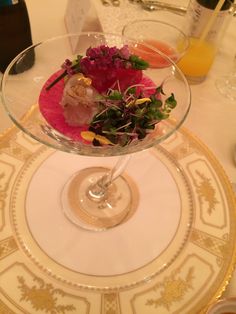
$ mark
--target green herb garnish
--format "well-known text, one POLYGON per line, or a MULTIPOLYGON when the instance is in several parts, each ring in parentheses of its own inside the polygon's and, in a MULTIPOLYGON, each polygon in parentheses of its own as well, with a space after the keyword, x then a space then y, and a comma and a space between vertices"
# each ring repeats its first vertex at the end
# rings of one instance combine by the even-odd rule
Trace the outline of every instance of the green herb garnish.
MULTIPOLYGON (((162 86, 160 86, 148 97, 143 98, 141 92, 138 96, 135 94, 131 94, 129 89, 123 94, 118 90, 109 90, 108 94, 103 99, 99 101, 100 110, 94 117, 89 127, 89 131, 96 135, 102 136, 109 140, 114 145, 118 144, 124 146, 135 140, 140 140, 145 138, 148 134, 154 130, 156 125, 161 121, 168 118, 172 109, 174 109, 177 103, 173 94, 162 102, 161 96, 163 93, 162 86)), ((145 89, 144 86, 142 93, 145 89)))

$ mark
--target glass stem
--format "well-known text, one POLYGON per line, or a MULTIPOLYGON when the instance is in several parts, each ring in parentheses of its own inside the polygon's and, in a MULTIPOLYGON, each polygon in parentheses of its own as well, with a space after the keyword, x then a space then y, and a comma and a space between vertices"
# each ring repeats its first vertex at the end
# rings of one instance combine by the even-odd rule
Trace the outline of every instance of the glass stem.
POLYGON ((88 197, 93 200, 96 201, 100 201, 104 199, 106 195, 108 188, 116 178, 117 178, 122 174, 128 163, 131 157, 131 155, 123 155, 125 156, 121 156, 114 167, 104 175, 94 184, 89 188, 88 193, 88 197))

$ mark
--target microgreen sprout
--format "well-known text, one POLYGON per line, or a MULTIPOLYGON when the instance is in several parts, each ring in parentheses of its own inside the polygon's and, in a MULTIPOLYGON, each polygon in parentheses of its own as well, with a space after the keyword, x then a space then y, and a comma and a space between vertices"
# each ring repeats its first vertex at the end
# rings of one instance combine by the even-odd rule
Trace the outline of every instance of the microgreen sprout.
MULTIPOLYGON (((165 93, 163 93, 162 85, 154 89, 154 93, 147 97, 142 97, 142 91, 138 94, 134 92, 140 87, 138 83, 137 86, 132 86, 132 93, 129 94, 130 88, 123 93, 117 90, 109 90, 106 96, 104 95, 103 99, 99 101, 100 111, 93 118, 88 129, 95 134, 103 136, 109 140, 114 145, 118 144, 119 145, 124 146, 135 140, 139 140, 143 139, 154 130, 156 125, 161 121, 168 118, 172 109, 174 109, 177 103, 173 94, 162 102, 161 96, 165 93)), ((96 142, 96 146, 100 144, 96 142)))

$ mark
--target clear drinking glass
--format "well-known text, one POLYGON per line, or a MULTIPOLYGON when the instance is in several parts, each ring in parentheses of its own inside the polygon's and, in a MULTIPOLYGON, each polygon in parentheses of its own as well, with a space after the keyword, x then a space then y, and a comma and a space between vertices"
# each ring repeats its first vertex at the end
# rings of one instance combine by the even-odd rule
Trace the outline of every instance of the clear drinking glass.
MULTIPOLYGON (((143 76, 149 78, 157 87, 162 85, 164 101, 173 92, 177 101, 177 106, 171 113, 170 117, 159 123, 155 130, 141 140, 136 140, 124 146, 118 144, 98 146, 80 140, 76 140, 68 134, 64 134, 54 123, 58 117, 54 112, 54 107, 51 108, 54 120, 50 125, 39 108, 39 97, 43 88, 53 74, 57 76, 63 62, 67 59, 74 60, 77 55, 85 55, 88 48, 103 45, 121 47, 127 44, 131 51, 136 47, 137 41, 116 35, 92 32, 88 33, 71 34, 51 39, 30 47, 17 56, 10 64, 4 74, 1 85, 3 103, 9 116, 20 129, 34 139, 54 149, 78 155, 78 164, 80 160, 79 155, 95 157, 121 156, 114 168, 110 169, 103 165, 99 167, 90 167, 88 157, 88 164, 85 169, 76 173, 71 177, 65 178, 65 183, 58 201, 59 206, 58 210, 62 210, 66 218, 73 224, 88 230, 99 231, 121 224, 129 214, 134 203, 141 202, 143 191, 139 191, 140 197, 136 197, 134 184, 122 174, 129 159, 130 154, 149 148, 163 141, 176 131, 183 123, 189 111, 191 98, 189 86, 184 76, 174 63, 162 53, 157 51, 150 46, 143 45, 148 49, 160 60, 166 63, 166 67, 156 68, 149 68, 143 71, 143 76), (32 68, 22 73, 10 74, 13 66, 16 72, 22 61, 33 50, 35 54, 35 62, 32 68), (76 48, 73 52, 71 42, 77 42, 76 48)), ((146 178, 145 187, 149 184, 148 178, 146 178)), ((62 162, 61 170, 67 165, 62 162)), ((50 91, 54 93, 53 86, 50 91)), ((62 79, 61 84, 66 84, 62 79)), ((81 128, 75 131, 81 132, 81 128)))
POLYGON ((187 52, 178 64, 179 67, 185 75, 189 83, 196 84, 203 82, 206 78, 212 66, 218 51, 221 45, 222 39, 233 15, 235 11, 234 4, 229 0, 225 0, 221 8, 218 5, 219 1, 204 1, 190 0, 185 20, 184 26, 191 42, 187 52))
POLYGON ((161 61, 165 64, 164 60, 159 60, 153 50, 148 48, 145 44, 147 44, 158 50, 162 52, 170 58, 176 63, 177 63, 186 52, 189 46, 189 40, 183 31, 176 26, 162 21, 156 20, 136 20, 129 23, 123 27, 122 34, 126 37, 131 38, 136 40, 137 42, 136 50, 139 50, 139 54, 143 56, 144 59, 148 61, 152 67, 161 67, 161 61))
POLYGON ((231 72, 227 75, 225 75, 216 80, 216 86, 220 93, 228 98, 232 100, 236 100, 236 55, 235 55, 232 68, 233 68, 231 72))

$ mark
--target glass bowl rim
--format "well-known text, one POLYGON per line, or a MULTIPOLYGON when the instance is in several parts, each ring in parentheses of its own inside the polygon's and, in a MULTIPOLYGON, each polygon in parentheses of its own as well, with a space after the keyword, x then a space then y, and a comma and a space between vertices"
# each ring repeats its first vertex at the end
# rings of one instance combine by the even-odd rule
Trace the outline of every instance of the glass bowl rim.
MULTIPOLYGON (((55 144, 40 138, 32 132, 23 127, 8 110, 7 102, 5 98, 4 93, 5 84, 11 68, 25 53, 38 46, 55 41, 60 39, 69 38, 75 36, 104 36, 106 39, 106 36, 116 37, 120 39, 124 38, 123 42, 127 41, 136 42, 135 40, 119 34, 106 32, 93 32, 88 31, 88 32, 69 33, 52 37, 29 46, 18 54, 9 64, 6 69, 3 75, 2 79, 0 83, 0 95, 2 99, 2 102, 6 112, 10 118, 19 129, 28 135, 35 140, 45 145, 54 149, 58 149, 65 152, 72 152, 80 155, 91 156, 110 156, 123 155, 127 154, 134 153, 141 150, 147 149, 161 142, 166 139, 171 135, 182 125, 186 118, 189 112, 191 105, 191 90, 186 78, 182 72, 178 67, 174 61, 162 52, 148 44, 145 44, 145 46, 152 50, 156 52, 169 62, 177 69, 179 74, 181 74, 181 78, 188 90, 187 109, 181 119, 178 123, 176 128, 173 128, 173 130, 162 136, 151 140, 140 140, 137 145, 128 145, 123 147, 118 145, 110 146, 92 146, 86 144, 80 143, 82 147, 83 146, 87 148, 84 151, 75 147, 74 148, 63 145, 58 145, 58 140, 52 137, 56 143, 55 144), (131 147, 133 149, 128 149, 131 147)), ((74 141, 68 138, 63 134, 61 134, 63 138, 70 141, 70 143, 74 141)), ((61 133, 54 129, 55 133, 61 133)), ((74 144, 79 144, 79 141, 74 144)))

